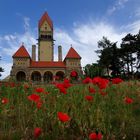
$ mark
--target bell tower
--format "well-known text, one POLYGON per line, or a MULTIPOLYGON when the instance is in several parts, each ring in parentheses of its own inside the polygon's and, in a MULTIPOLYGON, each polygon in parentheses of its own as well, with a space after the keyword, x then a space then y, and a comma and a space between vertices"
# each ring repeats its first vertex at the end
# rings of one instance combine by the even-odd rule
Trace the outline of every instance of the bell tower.
POLYGON ((54 56, 53 47, 53 23, 50 18, 48 14, 46 13, 48 12, 45 12, 39 21, 38 30, 39 28, 38 44, 38 61, 53 61, 53 54, 54 56))

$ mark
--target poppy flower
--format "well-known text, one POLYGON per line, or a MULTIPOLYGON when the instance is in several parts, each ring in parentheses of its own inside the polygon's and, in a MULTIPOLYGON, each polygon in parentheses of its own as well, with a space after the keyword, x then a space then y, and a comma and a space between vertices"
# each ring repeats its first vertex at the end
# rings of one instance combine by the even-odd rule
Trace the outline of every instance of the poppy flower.
POLYGON ((93 84, 97 85, 100 89, 104 89, 108 86, 109 80, 99 77, 95 77, 95 79, 94 77, 92 81, 93 83, 93 84))
POLYGON ((94 132, 90 134, 89 137, 90 140, 101 140, 102 138, 102 134, 100 133, 96 133, 94 132))
POLYGON ((9 100, 6 98, 2 98, 1 103, 3 104, 7 104, 9 100))
POLYGON ((113 84, 118 84, 122 82, 123 82, 123 80, 119 78, 113 78, 112 81, 113 84))
POLYGON ((84 84, 87 84, 92 83, 92 79, 88 77, 86 77, 83 81, 84 84))
POLYGON ((76 77, 77 76, 77 72, 76 71, 72 71, 70 75, 72 77, 76 77))
POLYGON ((65 88, 69 88, 71 86, 70 81, 69 79, 65 78, 63 84, 64 89, 65 88))
POLYGON ((29 85, 27 84, 25 84, 24 87, 25 91, 27 89, 29 89, 29 85))
POLYGON ((10 82, 10 87, 16 87, 16 84, 12 82, 11 84, 10 82))
POLYGON ((89 101, 93 101, 93 96, 85 96, 85 99, 89 101))
POLYGON ((109 80, 105 79, 103 79, 103 78, 99 81, 98 86, 100 89, 104 89, 108 86, 109 80))
POLYGON ((128 104, 129 104, 133 103, 133 99, 128 97, 125 97, 125 103, 128 104))
POLYGON ((98 92, 103 96, 107 95, 107 93, 101 90, 98 92))
POLYGON ((37 138, 41 135, 42 131, 42 129, 38 127, 34 129, 34 137, 37 138))
POLYGON ((39 110, 42 106, 43 102, 42 101, 38 101, 36 104, 36 106, 39 110))
POLYGON ((70 120, 70 118, 67 114, 62 112, 58 112, 57 115, 60 121, 62 122, 66 122, 70 120))
MULTIPOLYGON (((65 88, 63 83, 58 83, 60 84, 56 84, 56 86, 59 90, 61 93, 66 94, 67 94, 66 88, 65 88)), ((65 84, 65 86, 66 86, 66 85, 65 84)))
POLYGON ((42 88, 36 88, 35 91, 39 93, 44 92, 44 89, 42 88))
POLYGON ((101 80, 103 78, 99 77, 94 77, 92 81, 94 85, 95 84, 98 84, 101 80))
POLYGON ((32 94, 27 97, 30 101, 38 102, 40 100, 40 96, 36 94, 32 94))
POLYGON ((91 87, 89 87, 89 92, 91 93, 95 93, 95 89, 91 87))

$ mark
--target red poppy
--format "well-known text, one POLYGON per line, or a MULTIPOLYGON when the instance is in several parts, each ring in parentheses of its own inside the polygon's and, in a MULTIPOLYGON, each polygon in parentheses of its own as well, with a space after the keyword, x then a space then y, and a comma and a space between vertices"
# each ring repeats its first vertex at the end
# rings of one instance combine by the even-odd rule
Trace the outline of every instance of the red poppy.
POLYGON ((11 84, 10 82, 10 87, 15 87, 16 85, 16 84, 12 82, 11 84))
POLYGON ((100 89, 104 89, 108 86, 109 80, 99 77, 95 77, 95 79, 94 77, 92 81, 93 83, 93 84, 97 85, 100 89))
POLYGON ((93 96, 85 96, 85 99, 89 101, 93 101, 93 96))
POLYGON ((90 134, 89 137, 90 140, 101 140, 102 138, 102 134, 100 133, 96 133, 94 132, 90 134))
POLYGON ((35 91, 39 93, 44 92, 44 89, 42 88, 36 88, 35 91))
POLYGON ((99 83, 98 84, 98 85, 100 89, 104 89, 108 86, 109 80, 105 79, 101 79, 99 83))
POLYGON ((63 87, 66 88, 72 87, 71 86, 69 79, 65 78, 63 83, 63 87))
POLYGON ((56 86, 59 90, 61 93, 67 94, 66 89, 67 88, 65 88, 63 83, 59 83, 61 84, 56 84, 56 86))
POLYGON ((77 72, 76 71, 72 71, 70 75, 72 77, 76 77, 77 76, 77 72))
POLYGON ((101 90, 98 92, 103 96, 107 95, 107 93, 101 90))
POLYGON ((45 95, 46 93, 46 95, 50 93, 48 92, 44 92, 45 95))
POLYGON ((25 84, 24 87, 25 91, 27 89, 29 89, 29 85, 27 84, 25 84))
POLYGON ((42 101, 38 101, 36 104, 36 106, 39 110, 42 106, 43 102, 42 101))
POLYGON ((83 81, 84 84, 87 84, 92 83, 92 79, 88 77, 86 77, 83 81))
POLYGON ((36 94, 32 94, 28 96, 28 99, 31 101, 38 102, 40 100, 40 96, 36 94))
POLYGON ((103 78, 99 77, 94 77, 92 81, 94 85, 95 84, 98 84, 101 80, 103 78))
POLYGON ((122 82, 123 82, 123 80, 119 78, 115 78, 113 79, 112 80, 113 85, 114 84, 118 84, 122 82))
POLYGON ((42 131, 42 129, 38 127, 34 129, 34 137, 37 138, 41 135, 42 131))
POLYGON ((133 99, 128 97, 125 97, 125 103, 128 104, 129 104, 133 103, 133 99))
POLYGON ((89 87, 89 92, 91 93, 95 93, 95 89, 91 87, 89 87))
POLYGON ((9 100, 6 98, 2 98, 1 103, 3 104, 7 104, 9 100))
POLYGON ((62 112, 58 112, 57 115, 60 121, 62 122, 66 122, 70 120, 70 118, 67 114, 62 112))

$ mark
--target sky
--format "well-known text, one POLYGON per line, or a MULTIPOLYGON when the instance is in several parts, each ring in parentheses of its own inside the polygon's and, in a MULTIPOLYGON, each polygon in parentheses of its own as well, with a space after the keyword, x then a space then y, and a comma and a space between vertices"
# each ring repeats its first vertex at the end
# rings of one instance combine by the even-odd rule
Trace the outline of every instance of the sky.
POLYGON ((64 58, 69 49, 72 45, 82 58, 81 62, 83 67, 87 64, 91 64, 96 62, 99 59, 95 51, 98 50, 98 41, 102 39, 103 36, 107 37, 110 41, 114 42, 118 41, 118 46, 124 36, 129 33, 137 34, 140 29, 140 0, 23 0, 25 1, 17 0, 0 0, 0 55, 2 58, 0 61, 0 66, 4 68, 1 79, 2 79, 9 75, 12 65, 12 56, 23 43, 31 55, 31 47, 33 44, 37 44, 38 32, 38 22, 41 17, 46 10, 53 21, 54 28, 54 32, 55 46, 54 44, 55 52, 54 57, 57 61, 57 51, 58 45, 62 45, 63 57, 64 58))

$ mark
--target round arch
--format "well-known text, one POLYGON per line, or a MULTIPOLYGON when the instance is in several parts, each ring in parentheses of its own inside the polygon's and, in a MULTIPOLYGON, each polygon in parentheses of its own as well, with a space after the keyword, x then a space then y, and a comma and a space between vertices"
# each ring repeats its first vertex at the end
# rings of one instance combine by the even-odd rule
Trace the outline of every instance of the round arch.
POLYGON ((19 81, 25 81, 26 80, 26 76, 25 72, 21 71, 17 72, 16 76, 16 80, 19 81))
POLYGON ((53 80, 53 73, 49 71, 47 71, 44 73, 44 77, 43 75, 44 82, 49 82, 53 80))
POLYGON ((33 72, 32 72, 31 76, 31 80, 34 81, 41 81, 41 76, 40 72, 36 71, 35 71, 33 72))
POLYGON ((56 73, 55 77, 56 75, 56 80, 63 80, 64 78, 64 72, 63 71, 60 71, 56 72, 56 73))

